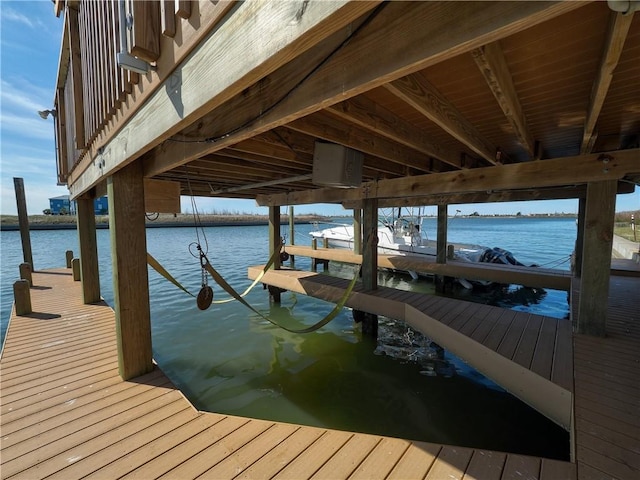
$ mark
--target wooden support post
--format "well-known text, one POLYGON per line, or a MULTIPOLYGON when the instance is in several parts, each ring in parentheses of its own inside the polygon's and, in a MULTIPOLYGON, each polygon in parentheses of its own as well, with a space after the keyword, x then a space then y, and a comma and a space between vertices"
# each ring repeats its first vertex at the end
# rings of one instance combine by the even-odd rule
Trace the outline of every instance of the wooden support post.
MULTIPOLYGON (((438 204, 437 210, 438 214, 437 221, 437 241, 436 262, 439 264, 446 264, 447 256, 447 236, 448 214, 448 206, 445 204, 438 204)), ((437 292, 444 293, 446 281, 446 277, 442 275, 435 275, 435 288, 437 292)))
POLYGON ((72 277, 74 281, 80 281, 81 279, 80 259, 75 257, 72 261, 72 277))
POLYGON ((23 263, 19 265, 20 279, 28 281, 30 287, 33 286, 31 265, 27 263, 23 263))
MULTIPOLYGON (((295 228, 294 211, 294 207, 290 205, 289 210, 289 244, 294 246, 295 242, 295 228)), ((290 267, 293 268, 295 267, 295 259, 293 255, 290 255, 289 259, 290 261, 290 267)))
POLYGON ((141 162, 134 162, 110 176, 107 181, 109 209, 109 222, 115 306, 119 369, 121 377, 126 380, 145 374, 153 370, 148 280, 143 181, 141 162))
MULTIPOLYGON (((378 218, 378 199, 367 199, 364 201, 363 216, 363 243, 364 243, 362 263, 362 283, 365 292, 373 291, 377 289, 377 279, 378 261, 377 250, 378 238, 377 234, 378 218)), ((365 313, 362 322, 362 334, 373 339, 377 339, 378 329, 378 320, 377 315, 373 314, 365 313)))
POLYGON ((453 260, 455 257, 455 250, 454 245, 448 245, 447 248, 447 259, 453 260))
POLYGON ((14 177, 14 184, 20 233, 23 253, 23 259, 25 263, 29 263, 34 271, 34 268, 30 239, 29 226, 24 185, 22 178, 14 177))
POLYGON ((79 198, 77 201, 77 220, 80 251, 80 263, 83 298, 83 303, 88 304, 101 301, 99 275, 98 256, 96 234, 94 204, 94 200, 90 198, 79 198))
POLYGON ((32 313, 32 308, 30 294, 30 286, 28 280, 18 280, 13 285, 15 305, 15 313, 20 316, 25 315, 32 313))
POLYGON ((66 264, 66 268, 71 268, 72 266, 72 261, 74 257, 73 251, 71 250, 67 250, 65 253, 66 264))
POLYGON ((598 336, 605 336, 612 250, 617 184, 615 180, 588 183, 586 201, 583 256, 578 321, 578 332, 598 336))
MULTIPOLYGON (((280 211, 280 206, 269 206, 269 248, 270 256, 273 255, 281 240, 280 230, 281 226, 280 211)), ((269 289, 271 297, 275 303, 279 304, 281 300, 280 290, 269 289)), ((280 257, 276 256, 272 268, 278 271, 281 267, 280 257)))
POLYGON ((577 233, 574 251, 573 273, 577 277, 581 277, 582 267, 582 261, 583 257, 585 220, 586 200, 585 198, 578 198, 578 205, 577 233))
POLYGON ((354 246, 354 254, 362 254, 362 210, 356 207, 353 214, 353 224, 354 246))

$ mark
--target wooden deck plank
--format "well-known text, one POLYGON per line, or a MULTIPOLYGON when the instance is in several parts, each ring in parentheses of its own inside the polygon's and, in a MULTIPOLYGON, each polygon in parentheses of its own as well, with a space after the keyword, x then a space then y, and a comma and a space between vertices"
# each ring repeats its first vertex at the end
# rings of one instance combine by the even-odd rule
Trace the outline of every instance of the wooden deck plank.
POLYGON ((580 383, 580 388, 593 393, 607 397, 609 397, 634 406, 637 411, 640 407, 637 400, 634 400, 640 393, 639 389, 626 383, 606 380, 600 381, 596 381, 590 376, 580 375, 576 377, 580 383))
POLYGON ((166 434, 149 442, 149 443, 127 453, 114 461, 103 466, 94 472, 91 476, 95 478, 120 478, 149 462, 155 461, 160 455, 164 454, 176 446, 209 428, 226 418, 222 415, 210 414, 205 415, 200 414, 193 415, 189 421, 166 434))
POLYGON ((282 469, 305 450, 318 440, 325 431, 317 428, 299 428, 293 434, 278 445, 249 467, 245 469, 235 478, 249 480, 267 480, 273 477, 282 469))
MULTIPOLYGON (((579 479, 606 478, 628 479, 640 477, 640 367, 638 359, 640 348, 640 319, 637 314, 637 295, 640 279, 612 277, 610 283, 609 301, 606 325, 607 337, 593 337, 574 333, 575 409, 577 474, 579 479)), ((579 282, 574 282, 572 296, 575 302, 579 297, 579 282)))
POLYGON ((309 478, 313 475, 355 434, 349 432, 331 431, 326 431, 320 438, 306 449, 290 463, 277 473, 273 478, 278 479, 297 480, 305 478, 309 478))
POLYGON ((551 378, 552 365, 553 361, 553 355, 557 332, 557 327, 559 320, 549 317, 544 317, 540 330, 538 339, 530 367, 534 372, 545 378, 551 378))
POLYGON ((541 463, 540 480, 551 480, 572 478, 576 478, 576 467, 574 463, 564 462, 543 458, 541 463))
POLYGON ((479 343, 486 345, 485 341, 496 326, 502 316, 510 314, 508 310, 498 309, 491 309, 489 313, 484 318, 481 323, 478 324, 468 336, 479 343))
POLYGON ((467 311, 471 311, 473 310, 472 306, 474 305, 469 302, 455 302, 443 315, 438 318, 443 324, 451 326, 456 320, 460 317, 467 318, 463 315, 467 311))
POLYGON ((637 480, 639 470, 636 466, 630 465, 622 461, 615 459, 596 451, 578 444, 576 453, 579 459, 578 472, 579 478, 581 478, 581 469, 584 464, 602 472, 606 472, 606 478, 614 478, 618 480, 637 480))
POLYGON ((282 443, 296 431, 299 427, 295 425, 279 423, 273 426, 242 447, 228 455, 220 462, 202 474, 201 476, 205 478, 233 478, 246 469, 274 448, 282 443))
POLYGON ((580 405, 575 405, 575 411, 576 421, 585 420, 591 423, 599 425, 603 427, 609 428, 614 431, 640 442, 640 430, 637 426, 630 424, 623 419, 616 418, 608 412, 605 414, 598 410, 590 410, 580 405))
POLYGON ((481 325, 486 323, 488 324, 492 323, 488 319, 492 314, 495 310, 493 308, 486 305, 479 305, 477 311, 471 316, 469 321, 464 325, 460 329, 460 333, 469 337, 472 337, 472 335, 481 325))
POLYGON ((201 475, 209 469, 226 458, 230 453, 235 451, 275 425, 275 423, 259 421, 252 421, 245 424, 236 430, 221 438, 215 443, 209 446, 192 457, 187 462, 183 463, 165 474, 158 478, 173 479, 195 478, 201 475))
POLYGON ((426 474, 431 468, 443 447, 443 446, 425 443, 414 443, 409 447, 405 453, 400 459, 387 478, 390 480, 397 480, 419 478, 424 478, 426 474))
POLYGON ((29 397, 21 401, 12 403, 8 405, 2 405, 3 426, 24 417, 66 402, 71 402, 92 392, 111 387, 121 383, 121 379, 114 370, 94 377, 88 377, 90 379, 72 383, 58 395, 49 395, 43 397, 40 401, 38 396, 29 397))
POLYGON ((574 391, 573 364, 573 351, 572 330, 571 321, 558 321, 551 376, 551 380, 555 383, 572 392, 574 391))
POLYGON ((91 474, 101 466, 113 462, 121 456, 122 452, 135 447, 136 443, 143 444, 159 435, 166 433, 176 426, 186 422, 193 417, 193 412, 178 399, 175 395, 173 401, 166 404, 154 404, 154 408, 149 410, 125 423, 118 423, 116 427, 100 435, 60 452, 59 454, 41 462, 32 469, 20 473, 16 478, 45 478, 58 479, 83 478, 91 474), (86 461, 78 462, 79 458, 86 461))
POLYGON ((523 312, 517 312, 507 331, 501 341, 496 351, 508 359, 513 359, 517 348, 526 331, 527 326, 531 320, 532 316, 530 314, 523 312))
POLYGON ((383 438, 358 467, 349 478, 351 480, 368 480, 385 479, 410 446, 409 442, 397 439, 383 438))
POLYGON ((472 449, 462 447, 444 446, 426 475, 425 480, 438 480, 442 479, 461 480, 470 462, 473 453, 472 449))
POLYGON ((382 438, 370 435, 357 435, 352 437, 329 459, 317 470, 311 478, 319 479, 334 478, 348 478, 360 464, 379 443, 382 438))
POLYGON ((142 397, 143 402, 122 411, 118 408, 111 412, 107 417, 96 423, 86 422, 86 418, 81 418, 77 420, 50 430, 45 434, 40 435, 36 434, 23 442, 2 450, 6 452, 6 457, 3 453, 3 472, 14 468, 20 471, 25 469, 25 457, 32 456, 31 463, 36 458, 49 458, 69 448, 94 438, 94 436, 109 432, 119 426, 119 422, 125 423, 131 422, 142 415, 149 413, 149 409, 158 408, 176 401, 176 397, 165 393, 159 395, 153 390, 149 390, 142 397))
POLYGON ((91 352, 116 348, 116 344, 105 343, 103 337, 97 337, 93 341, 74 344, 67 344, 66 348, 72 351, 64 355, 60 354, 56 355, 52 355, 47 352, 39 355, 26 356, 22 359, 6 362, 6 366, 2 372, 2 378, 7 379, 12 378, 12 375, 19 374, 35 369, 46 367, 53 367, 68 360, 71 360, 78 357, 83 358, 86 354, 91 352))
POLYGON ((123 476, 122 478, 134 479, 157 478, 167 473, 172 471, 181 465, 188 463, 193 457, 226 436, 250 422, 250 419, 238 417, 225 417, 224 419, 212 426, 167 450, 154 458, 150 458, 146 463, 140 466, 123 476))
MULTIPOLYGON (((14 402, 19 401, 33 403, 37 399, 36 395, 40 395, 44 392, 50 392, 57 391, 65 387, 56 382, 40 385, 35 385, 27 389, 18 391, 13 394, 0 398, 1 405, 10 405, 14 402)), ((114 372, 117 376, 117 360, 113 360, 100 365, 93 365, 93 369, 88 369, 74 375, 71 375, 66 378, 67 383, 79 382, 98 374, 110 372, 114 372)))
POLYGON ((85 375, 91 372, 94 366, 98 368, 105 366, 110 366, 117 365, 113 357, 104 357, 97 360, 95 364, 89 364, 85 363, 74 368, 70 368, 67 372, 62 372, 54 376, 40 376, 26 382, 20 384, 14 385, 3 386, 2 393, 2 401, 9 401, 14 397, 22 398, 26 392, 30 390, 34 387, 44 387, 56 385, 61 380, 78 375, 85 375))
POLYGON ((467 323, 471 322, 475 324, 477 321, 475 320, 477 315, 480 310, 481 305, 476 303, 468 302, 464 302, 467 304, 467 308, 466 308, 459 313, 456 318, 452 320, 449 324, 450 328, 460 332, 462 331, 467 323))
POLYGON ((464 480, 500 480, 502 475, 507 455, 505 453, 476 450, 473 454, 469 464, 464 475, 464 480))
POLYGON ((474 334, 473 338, 492 350, 497 351, 498 348, 501 342, 515 318, 517 312, 509 310, 504 310, 496 320, 491 329, 483 340, 479 340, 474 334))
POLYGON ((93 411, 97 408, 102 409, 150 390, 152 386, 160 386, 169 384, 166 377, 157 372, 148 378, 149 385, 142 389, 136 384, 121 382, 113 387, 92 392, 88 395, 50 407, 18 420, 3 425, 3 438, 7 439, 9 445, 21 441, 23 437, 29 438, 29 427, 37 427, 41 436, 49 427, 54 428, 65 423, 70 419, 78 418, 93 411))
MULTIPOLYGON (((628 450, 636 454, 640 455, 640 438, 634 438, 617 429, 610 428, 610 425, 603 425, 593 422, 591 418, 587 419, 579 416, 576 420, 576 427, 583 433, 600 439, 604 441, 618 446, 623 449, 628 450)), ((640 429, 636 428, 636 431, 640 432, 640 429)))
POLYGON ((533 457, 529 457, 520 455, 515 455, 509 454, 506 460, 502 479, 507 480, 536 480, 539 478, 541 466, 541 459, 533 457))
MULTIPOLYGON (((72 371, 76 368, 86 366, 86 357, 75 357, 68 359, 68 363, 64 364, 64 355, 62 361, 58 361, 54 364, 49 366, 43 365, 37 365, 35 369, 31 369, 31 373, 22 372, 11 375, 6 378, 3 374, 2 379, 2 384, 3 390, 6 388, 8 392, 12 392, 14 387, 20 387, 34 380, 39 382, 43 377, 55 381, 57 377, 61 375, 65 376, 67 372, 72 371)), ((108 361, 113 358, 113 354, 118 352, 115 348, 99 349, 95 348, 93 358, 99 362, 103 360, 108 361)))
POLYGON ((594 399, 597 403, 601 403, 623 411, 631 413, 640 412, 640 403, 635 399, 638 392, 636 388, 624 388, 629 386, 623 383, 615 383, 607 379, 600 382, 594 382, 592 378, 586 378, 580 380, 582 396, 585 400, 594 399))
POLYGON ((552 348, 544 352, 538 342, 543 321, 543 317, 536 315, 530 315, 528 321, 512 358, 515 362, 528 369, 530 369, 533 358, 536 352, 550 359, 553 352, 552 348))

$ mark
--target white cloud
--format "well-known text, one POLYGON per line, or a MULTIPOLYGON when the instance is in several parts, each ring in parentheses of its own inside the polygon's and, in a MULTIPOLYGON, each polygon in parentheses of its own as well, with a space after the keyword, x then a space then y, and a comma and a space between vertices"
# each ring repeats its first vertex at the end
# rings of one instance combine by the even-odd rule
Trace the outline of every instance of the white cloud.
POLYGON ((3 112, 0 115, 0 128, 3 138, 7 138, 7 135, 12 133, 26 139, 36 139, 41 140, 54 141, 54 125, 51 120, 45 121, 38 116, 36 112, 26 115, 19 115, 3 112))
POLYGON ((16 86, 2 78, 0 85, 0 98, 2 102, 2 106, 3 110, 8 107, 14 107, 25 110, 35 115, 38 110, 46 109, 48 105, 52 102, 53 93, 48 89, 36 86, 23 79, 19 81, 20 85, 16 86))
POLYGON ((4 6, 0 11, 2 16, 2 20, 4 20, 24 25, 32 29, 36 29, 45 28, 44 23, 39 19, 35 18, 31 18, 9 7, 4 6))

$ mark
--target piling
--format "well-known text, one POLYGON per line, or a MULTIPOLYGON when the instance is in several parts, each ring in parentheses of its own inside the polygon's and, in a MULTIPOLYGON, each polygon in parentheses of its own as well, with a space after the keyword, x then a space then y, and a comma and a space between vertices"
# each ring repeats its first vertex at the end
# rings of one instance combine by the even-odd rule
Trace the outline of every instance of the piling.
POLYGON ((30 283, 26 280, 19 280, 14 283, 13 288, 14 292, 15 308, 16 315, 20 316, 27 315, 32 313, 32 308, 30 294, 30 283))
POLYGON ((28 281, 30 288, 33 284, 32 277, 32 272, 31 265, 28 263, 23 263, 19 265, 20 279, 28 281))
POLYGON ((79 281, 81 280, 80 267, 80 259, 78 258, 73 258, 71 262, 72 273, 72 277, 74 281, 79 281))
MULTIPOLYGON (((289 210, 289 241, 290 245, 294 245, 295 243, 294 233, 295 235, 294 207, 290 205, 289 210)), ((295 267, 295 259, 293 255, 290 255, 289 260, 290 258, 290 267, 293 268, 295 267)))
POLYGON ((74 251, 68 250, 65 252, 66 260, 66 267, 68 268, 72 268, 73 252, 74 251))
POLYGON ((13 177, 17 206, 20 233, 23 253, 23 258, 25 263, 29 263, 33 269, 34 265, 33 264, 32 253, 29 230, 29 225, 26 205, 25 194, 23 179, 21 178, 13 177))

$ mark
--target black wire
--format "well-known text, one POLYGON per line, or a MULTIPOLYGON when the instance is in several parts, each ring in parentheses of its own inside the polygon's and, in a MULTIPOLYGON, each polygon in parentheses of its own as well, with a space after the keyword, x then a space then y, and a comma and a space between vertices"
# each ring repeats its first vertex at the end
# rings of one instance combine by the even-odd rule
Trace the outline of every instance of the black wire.
POLYGON ((272 111, 284 101, 304 83, 309 78, 314 74, 336 54, 340 50, 346 46, 352 38, 353 38, 377 16, 388 3, 385 1, 376 7, 363 22, 363 23, 350 33, 348 37, 335 48, 317 65, 298 82, 286 93, 282 97, 269 107, 253 118, 248 120, 239 126, 220 135, 200 140, 188 140, 169 138, 168 141, 183 143, 215 143, 236 133, 246 128, 262 118, 272 111))

